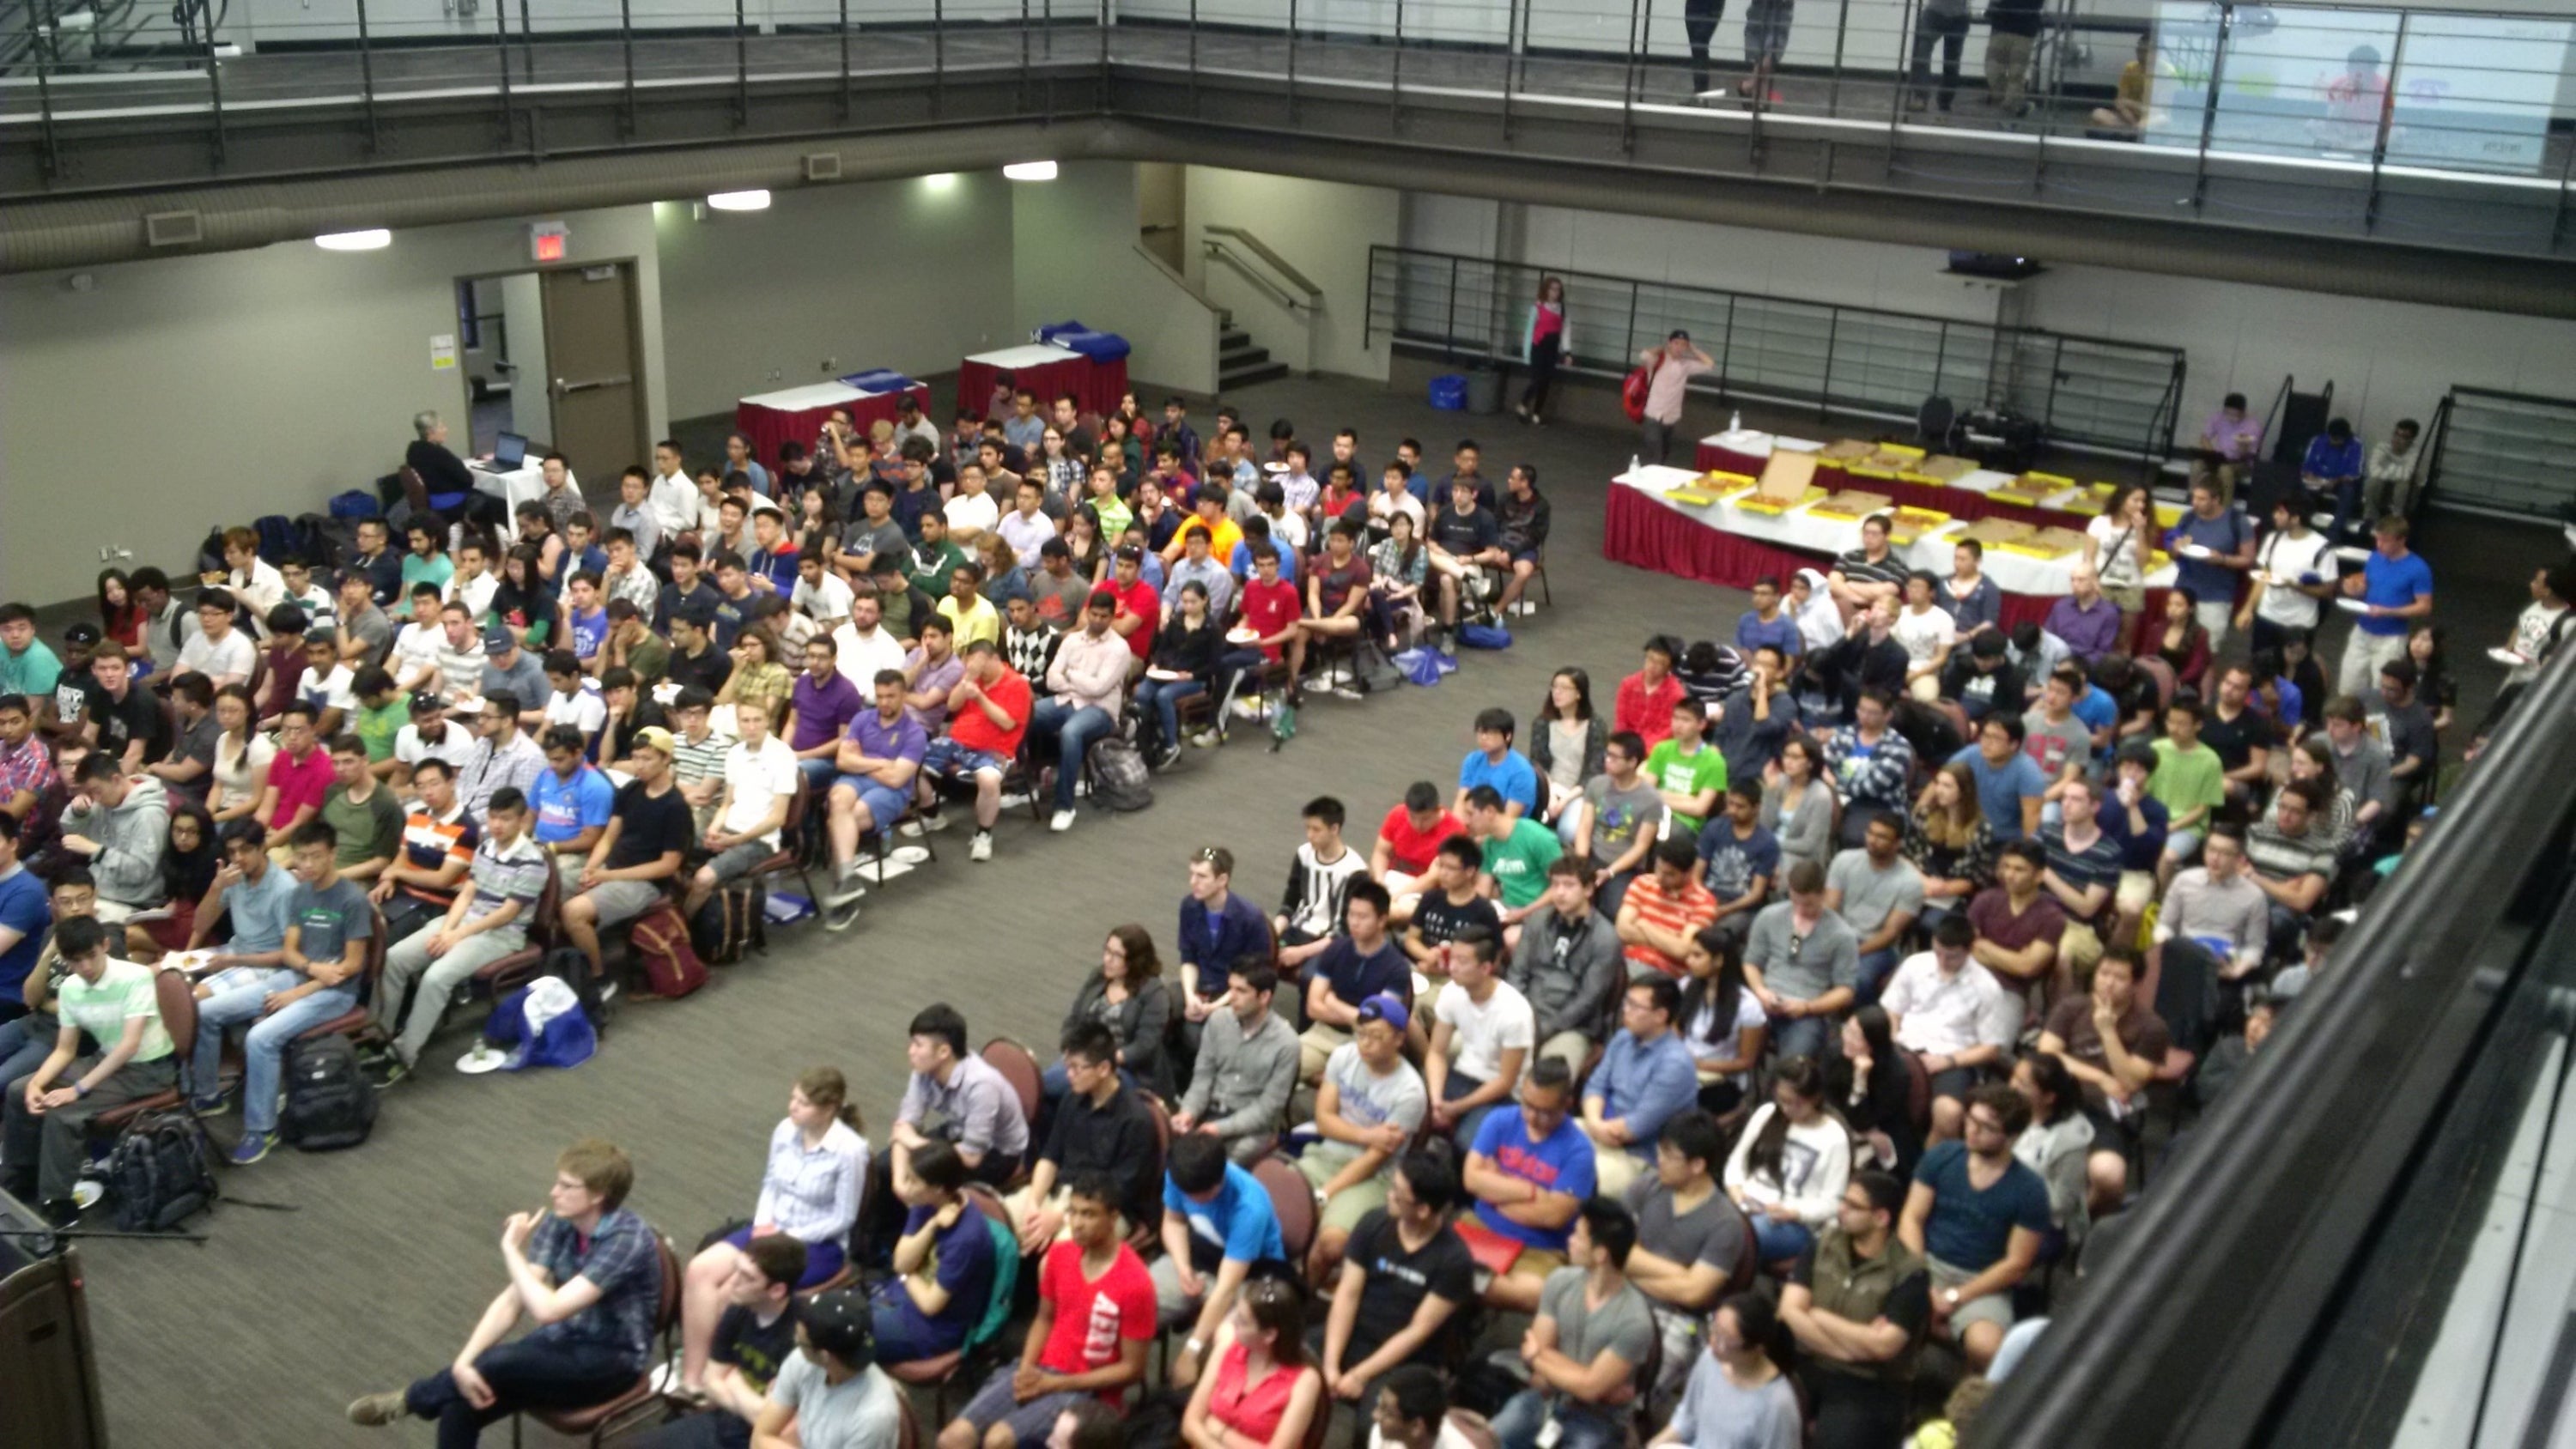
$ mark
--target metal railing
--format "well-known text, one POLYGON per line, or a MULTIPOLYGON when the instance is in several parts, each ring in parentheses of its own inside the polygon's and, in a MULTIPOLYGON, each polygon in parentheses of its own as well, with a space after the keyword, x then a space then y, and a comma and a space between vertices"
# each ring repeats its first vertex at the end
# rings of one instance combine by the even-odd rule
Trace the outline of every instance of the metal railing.
POLYGON ((17 64, 0 75, 0 125, 56 138, 61 126, 149 117, 199 118, 220 138, 232 113, 255 107, 263 124, 299 104, 387 106, 483 93, 507 110, 573 92, 614 90, 631 116, 640 90, 730 83, 748 123, 764 84, 928 74, 921 119, 937 120, 950 73, 1096 68, 1100 106, 1122 108, 1111 68, 1185 73, 1193 103, 1238 80, 1286 89, 1285 125, 1298 126, 1301 99, 1384 93, 1391 105, 1495 106, 1505 140, 1536 121, 1615 120, 1630 145, 1647 124, 1703 130, 1718 141, 1686 164, 1713 171, 1765 173, 1782 142, 1813 144, 1822 183, 1912 187, 2252 226, 2496 250, 2555 251, 2568 243, 2568 191, 2576 161, 2576 14, 2165 1, 2129 18, 2101 17, 2058 0, 2026 38, 1924 15, 1924 0, 1853 0, 1748 37, 1740 14, 1701 30, 1682 0, 708 0, 443 0, 438 13, 359 0, 234 0, 216 7, 135 8, 113 46, 65 28, 52 4, 20 4, 17 64), (2473 215, 2456 205, 2463 180, 2508 213, 2473 215))
POLYGON ((2570 473, 2570 458, 2576 458, 2576 400, 2539 397, 2455 385, 2442 401, 2432 423, 2423 494, 2428 505, 2562 522, 2576 499, 2576 476, 2570 473))
POLYGON ((1364 335, 1462 360, 1520 361, 1531 297, 1545 276, 1565 284, 1567 368, 1600 378, 1625 376, 1641 350, 1684 328, 1717 364, 1693 389, 1719 397, 1813 406, 1821 416, 1839 414, 1912 421, 1927 396, 1947 396, 1963 411, 1992 404, 2041 422, 2058 442, 2143 457, 2160 457, 2174 434, 2184 375, 2182 349, 2080 337, 2040 330, 1597 274, 1385 245, 1371 247, 1370 290, 1364 335))

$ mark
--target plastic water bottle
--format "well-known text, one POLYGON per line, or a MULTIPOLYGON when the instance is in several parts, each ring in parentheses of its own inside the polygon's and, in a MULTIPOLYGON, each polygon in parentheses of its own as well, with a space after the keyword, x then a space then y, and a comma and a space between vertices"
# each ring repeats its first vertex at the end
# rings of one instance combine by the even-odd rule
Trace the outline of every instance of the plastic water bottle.
POLYGON ((1632 476, 1640 470, 1641 464, 1641 455, 1633 453, 1627 474, 1632 476))
POLYGON ((1738 409, 1731 414, 1729 428, 1729 433, 1736 433, 1741 431, 1743 426, 1741 413, 1738 409))

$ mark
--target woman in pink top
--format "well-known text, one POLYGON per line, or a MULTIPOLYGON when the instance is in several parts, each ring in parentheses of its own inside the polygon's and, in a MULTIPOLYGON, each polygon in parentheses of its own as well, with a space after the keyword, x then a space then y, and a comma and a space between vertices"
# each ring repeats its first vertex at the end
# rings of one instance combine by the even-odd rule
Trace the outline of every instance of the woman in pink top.
POLYGON ((1555 276, 1544 276, 1539 283, 1525 339, 1525 349, 1530 375, 1522 397, 1514 411, 1532 425, 1541 424, 1548 393, 1558 367, 1571 360, 1564 355, 1566 328, 1563 281, 1555 276))
POLYGON ((1220 1334, 1215 1372, 1201 1375, 1184 1414, 1183 1436, 1192 1449, 1294 1449, 1305 1441, 1321 1400, 1321 1377, 1305 1357, 1306 1315, 1302 1292, 1296 1285, 1273 1277, 1247 1283, 1220 1334))

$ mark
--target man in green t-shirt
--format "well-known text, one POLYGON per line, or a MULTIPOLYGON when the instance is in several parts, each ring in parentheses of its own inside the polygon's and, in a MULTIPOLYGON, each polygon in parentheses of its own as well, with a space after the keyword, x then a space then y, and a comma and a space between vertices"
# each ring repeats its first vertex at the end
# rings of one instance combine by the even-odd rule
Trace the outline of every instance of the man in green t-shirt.
POLYGON ((108 957, 108 928, 91 917, 72 917, 57 924, 54 942, 67 971, 54 1008, 60 1023, 52 1051, 31 1075, 0 1086, 5 1093, 5 1115, 0 1117, 0 1180, 14 1196, 39 1204, 53 1222, 66 1226, 78 1216, 71 1192, 84 1161, 88 1122, 108 1109, 170 1088, 177 1079, 173 1043, 161 1020, 152 968, 108 957), (78 1056, 83 1032, 106 1047, 98 1056, 78 1056))
POLYGON ((2198 740, 2203 712, 2196 700, 2177 699, 2166 710, 2166 736, 2152 743, 2158 764, 2145 785, 2146 793, 2167 807, 2170 819, 2166 848, 2158 864, 2159 892, 2197 853, 2214 809, 2226 801, 2225 765, 2218 752, 2198 740))
POLYGON ((351 727, 365 747, 370 770, 378 780, 389 781, 399 762, 393 757, 399 732, 411 722, 408 699, 402 694, 390 672, 379 666, 368 666, 356 671, 353 687, 360 703, 351 727))
POLYGON ((370 884, 399 851, 406 815, 391 786, 374 775, 365 743, 357 734, 343 733, 330 740, 334 782, 324 797, 319 816, 336 834, 335 864, 339 876, 370 884))
POLYGON ((944 516, 936 507, 925 509, 921 516, 919 541, 913 546, 908 582, 935 600, 949 594, 955 570, 968 560, 966 554, 950 541, 944 516))
POLYGON ((1707 724, 1704 704, 1687 696, 1674 706, 1671 736, 1655 745, 1647 758, 1644 775, 1659 791, 1673 822, 1668 838, 1695 840, 1729 782, 1722 751, 1704 742, 1707 724))
POLYGON ((1499 790, 1489 784, 1478 784, 1467 793, 1467 822, 1483 851, 1482 872, 1499 906, 1507 950, 1518 942, 1519 922, 1540 904, 1545 892, 1547 869, 1564 853, 1554 829, 1533 819, 1513 815, 1499 790))

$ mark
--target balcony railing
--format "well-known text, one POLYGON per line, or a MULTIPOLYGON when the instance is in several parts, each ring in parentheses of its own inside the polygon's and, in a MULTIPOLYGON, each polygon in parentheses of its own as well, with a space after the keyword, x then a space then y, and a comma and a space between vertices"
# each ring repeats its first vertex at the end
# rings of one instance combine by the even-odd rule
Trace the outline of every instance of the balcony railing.
MULTIPOLYGON (((1088 68, 1188 75, 1196 97, 1212 82, 1287 88, 1290 127, 1302 97, 1499 108, 1507 141, 1517 120, 1615 122, 1630 141, 1646 126, 1712 141, 1687 166, 1766 175, 1783 143, 1814 148, 1821 183, 1917 190, 2491 251, 2553 253, 2568 245, 2568 191, 2576 155, 2576 10, 2523 13, 2159 0, 2112 19, 2059 0, 2018 37, 1925 15, 1922 0, 1810 0, 1782 30, 1748 32, 1740 5, 1711 32, 1692 21, 1683 0, 734 0, 325 0, 206 0, 73 11, 60 0, 1 3, 14 43, 0 53, 0 140, 43 144, 51 160, 73 127, 155 120, 225 127, 272 122, 302 106, 378 108, 484 96, 527 106, 616 91, 628 109, 671 87, 733 86, 750 130, 760 87, 926 76, 920 120, 936 120, 940 81, 953 74, 1088 68)), ((1100 105, 1124 111, 1118 86, 1102 84, 1100 105)))

